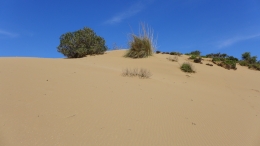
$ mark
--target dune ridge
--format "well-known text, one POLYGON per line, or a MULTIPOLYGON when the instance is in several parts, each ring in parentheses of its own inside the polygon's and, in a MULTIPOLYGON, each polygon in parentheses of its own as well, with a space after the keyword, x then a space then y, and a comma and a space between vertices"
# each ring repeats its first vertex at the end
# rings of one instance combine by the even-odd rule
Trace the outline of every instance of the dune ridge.
POLYGON ((197 72, 190 74, 182 72, 179 68, 181 63, 187 61, 188 56, 182 55, 177 62, 172 62, 166 59, 170 55, 162 54, 157 54, 145 59, 138 59, 124 58, 125 50, 108 51, 105 55, 89 56, 78 59, 17 58, 0 58, 0 90, 0 146, 14 146, 18 145, 31 146, 59 145, 64 146, 78 145, 117 146, 137 145, 144 146, 170 146, 260 146, 260 83, 259 72, 237 65, 238 70, 227 70, 215 65, 211 67, 205 64, 211 62, 205 59, 202 64, 194 64, 197 72), (149 79, 141 79, 137 77, 122 77, 122 70, 126 68, 145 68, 151 71, 152 75, 149 79))

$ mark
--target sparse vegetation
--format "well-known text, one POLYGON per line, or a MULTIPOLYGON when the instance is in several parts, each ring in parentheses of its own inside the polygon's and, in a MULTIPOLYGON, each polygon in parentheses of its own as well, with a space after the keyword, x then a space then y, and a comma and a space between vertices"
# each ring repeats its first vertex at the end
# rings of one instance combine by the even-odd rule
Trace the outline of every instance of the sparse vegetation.
POLYGON ((130 48, 126 54, 125 57, 136 58, 145 58, 149 56, 152 56, 153 53, 156 48, 155 43, 153 37, 153 30, 147 26, 144 25, 146 24, 141 24, 141 29, 142 31, 140 35, 138 36, 134 34, 131 35, 132 39, 129 43, 130 48))
POLYGON ((189 54, 193 55, 200 56, 201 52, 197 50, 195 51, 193 51, 189 54))
POLYGON ((237 68, 236 67, 236 63, 237 63, 236 59, 225 58, 219 57, 214 57, 212 60, 213 63, 218 65, 219 66, 223 67, 227 69, 232 69, 236 70, 237 68))
POLYGON ((179 52, 170 52, 170 55, 176 55, 181 56, 183 54, 179 52))
POLYGON ((151 74, 152 75, 150 71, 146 69, 142 68, 139 70, 137 69, 139 68, 129 69, 127 68, 123 70, 122 75, 125 76, 133 77, 138 76, 140 78, 150 78, 151 74))
POLYGON ((238 61, 238 59, 232 56, 230 56, 224 53, 223 54, 219 53, 210 53, 212 54, 207 54, 206 57, 208 58, 212 58, 212 62, 217 65, 222 67, 226 69, 232 69, 236 70, 237 68, 236 69, 236 64, 238 61))
POLYGON ((178 56, 174 55, 175 56, 169 56, 171 57, 167 58, 169 61, 178 62, 178 56))
POLYGON ((99 54, 103 54, 107 49, 107 47, 105 45, 105 40, 101 37, 96 35, 96 34, 92 29, 85 27, 84 28, 74 32, 69 32, 62 35, 61 34, 60 40, 60 44, 57 48, 58 52, 62 53, 65 56, 69 58, 79 58, 84 57, 87 55, 99 54))
POLYGON ((180 69, 185 72, 191 73, 195 73, 195 69, 192 63, 188 62, 184 62, 181 66, 180 69))
POLYGON ((242 60, 240 61, 239 62, 240 65, 243 66, 248 66, 249 69, 253 69, 258 70, 260 71, 260 61, 257 62, 257 56, 251 56, 250 52, 246 52, 242 54, 242 60))

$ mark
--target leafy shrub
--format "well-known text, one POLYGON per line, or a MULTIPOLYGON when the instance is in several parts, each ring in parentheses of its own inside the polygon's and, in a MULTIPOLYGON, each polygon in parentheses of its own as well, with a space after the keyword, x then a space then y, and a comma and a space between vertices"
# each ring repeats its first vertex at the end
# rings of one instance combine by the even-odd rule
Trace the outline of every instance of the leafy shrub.
POLYGON ((238 69, 236 67, 236 63, 238 62, 231 60, 226 60, 225 59, 224 64, 227 65, 228 69, 238 69))
POLYGON ((238 62, 240 63, 239 64, 242 66, 248 66, 248 62, 243 60, 238 62))
POLYGON ((240 61, 238 59, 232 56, 228 56, 227 58, 228 60, 237 61, 235 62, 240 61))
POLYGON ((260 70, 260 64, 256 63, 255 64, 251 64, 251 68, 258 70, 260 70))
POLYGON ((61 34, 60 40, 60 44, 57 48, 58 52, 62 53, 65 56, 69 58, 80 58, 90 54, 103 54, 107 49, 107 47, 105 45, 105 40, 101 37, 96 35, 94 31, 92 29, 84 27, 84 28, 74 32, 69 32, 62 35, 61 34))
POLYGON ((202 65, 202 58, 200 57, 193 60, 195 61, 193 62, 197 63, 201 63, 202 65))
POLYGON ((171 54, 169 52, 165 52, 165 54, 171 54))
POLYGON ((250 52, 246 52, 242 54, 242 60, 244 60, 248 61, 251 57, 251 56, 250 52))
POLYGON ((242 60, 238 63, 242 66, 248 66, 248 68, 250 68, 254 69, 259 70, 259 63, 260 61, 257 62, 257 56, 251 56, 250 52, 246 52, 242 54, 242 60))
POLYGON ((236 66, 237 61, 236 60, 233 56, 233 59, 232 56, 229 60, 229 58, 219 57, 214 57, 212 60, 212 62, 218 65, 227 69, 232 69, 236 70, 237 69, 236 66))
POLYGON ((181 65, 180 69, 185 72, 194 73, 195 73, 195 69, 193 65, 189 62, 185 62, 181 65))
POLYGON ((162 53, 160 51, 156 51, 156 54, 162 53))
POLYGON ((147 27, 143 24, 141 24, 142 32, 143 33, 138 36, 132 34, 132 41, 131 39, 129 43, 130 47, 130 48, 126 54, 125 57, 136 58, 144 58, 150 56, 152 56, 153 52, 156 48, 155 47, 153 36, 153 31, 149 28, 147 27))
POLYGON ((138 68, 130 69, 126 68, 125 71, 124 69, 122 75, 125 76, 133 77, 137 76, 141 78, 148 78, 152 75, 149 70, 143 68, 142 67, 139 71, 138 68))
POLYGON ((195 51, 193 51, 189 54, 193 55, 200 56, 201 52, 197 50, 195 51))

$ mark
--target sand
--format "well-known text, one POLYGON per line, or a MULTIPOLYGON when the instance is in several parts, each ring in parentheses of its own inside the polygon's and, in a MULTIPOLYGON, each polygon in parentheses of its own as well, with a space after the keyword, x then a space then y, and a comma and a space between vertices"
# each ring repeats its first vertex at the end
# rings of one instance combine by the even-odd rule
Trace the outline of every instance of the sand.
POLYGON ((204 60, 202 64, 194 64, 197 72, 193 74, 184 73, 179 68, 180 64, 188 60, 186 55, 179 57, 179 62, 171 62, 165 58, 171 55, 157 54, 146 59, 132 59, 122 57, 126 50, 110 51, 103 55, 89 56, 79 59, 16 58, 0 58, 0 146, 104 146, 260 146, 260 72, 252 70, 239 66, 237 70, 227 70, 216 65, 212 67, 204 65, 210 61, 204 60), (125 77, 121 75, 124 68, 144 68, 151 71, 152 75, 149 79, 141 79, 137 77, 125 77))

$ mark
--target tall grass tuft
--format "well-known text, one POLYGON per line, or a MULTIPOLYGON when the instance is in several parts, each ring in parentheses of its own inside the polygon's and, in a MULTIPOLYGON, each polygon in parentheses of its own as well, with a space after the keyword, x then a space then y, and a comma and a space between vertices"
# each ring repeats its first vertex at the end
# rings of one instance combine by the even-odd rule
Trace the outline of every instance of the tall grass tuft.
POLYGON ((153 37, 153 30, 149 27, 143 23, 141 23, 141 30, 139 36, 135 35, 136 34, 131 34, 131 40, 129 41, 129 45, 130 49, 128 51, 125 55, 125 57, 136 58, 147 58, 148 56, 152 56, 154 51, 156 50, 156 42, 153 37))

